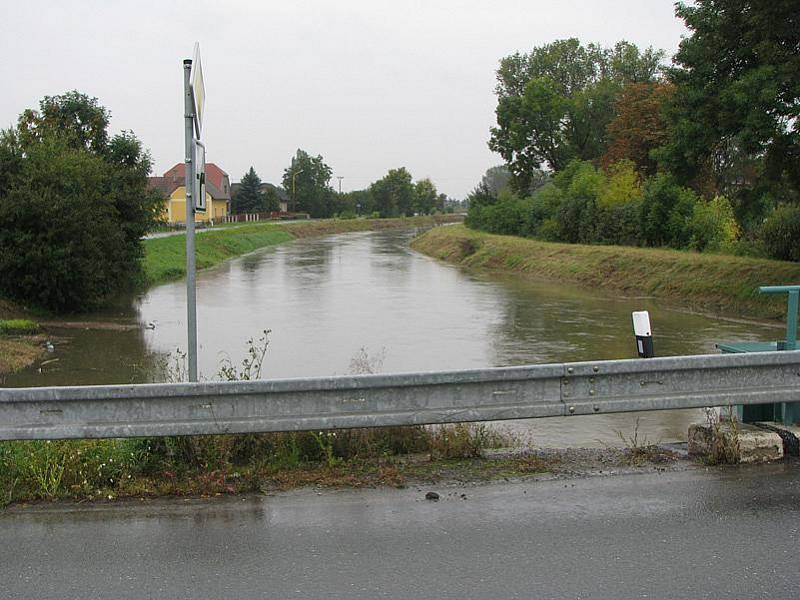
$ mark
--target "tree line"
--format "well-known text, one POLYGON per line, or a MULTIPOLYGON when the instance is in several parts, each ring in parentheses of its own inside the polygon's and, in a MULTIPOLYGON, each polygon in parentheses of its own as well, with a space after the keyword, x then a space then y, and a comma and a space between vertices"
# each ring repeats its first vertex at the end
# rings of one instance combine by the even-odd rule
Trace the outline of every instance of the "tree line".
POLYGON ((389 170, 387 174, 364 189, 340 193, 334 190, 331 184, 333 170, 320 155, 314 156, 299 148, 284 171, 280 187, 263 183, 252 166, 243 176, 233 201, 232 212, 237 213, 277 211, 281 200, 285 201, 289 212, 307 213, 313 218, 371 216, 384 218, 444 212, 450 204, 446 195, 439 192, 434 184, 428 177, 415 181, 405 166, 389 170))
POLYGON ((650 245, 762 255, 800 261, 800 34, 800 15, 794 1, 782 0, 766 3, 749 0, 697 0, 693 5, 677 4, 676 15, 684 20, 691 34, 683 39, 669 67, 662 51, 621 42, 609 48, 572 39, 561 40, 502 58, 497 73, 497 124, 490 131, 489 147, 501 155, 506 164, 489 171, 470 196, 469 224, 476 228, 570 242, 650 245))

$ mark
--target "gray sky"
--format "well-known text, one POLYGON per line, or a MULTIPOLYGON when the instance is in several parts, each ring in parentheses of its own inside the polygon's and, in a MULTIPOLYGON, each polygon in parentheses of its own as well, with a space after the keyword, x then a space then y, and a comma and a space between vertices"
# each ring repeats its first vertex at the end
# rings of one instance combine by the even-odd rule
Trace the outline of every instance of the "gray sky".
POLYGON ((112 112, 112 130, 132 129, 152 153, 156 175, 183 159, 181 59, 190 58, 194 41, 200 41, 207 93, 204 139, 208 148, 208 160, 219 164, 236 182, 251 164, 265 181, 278 182, 296 147, 321 156, 343 178, 343 190, 363 188, 392 168, 406 166, 416 178, 431 177, 441 191, 459 199, 474 187, 486 168, 503 161, 487 149, 488 129, 494 122, 494 72, 500 57, 557 39, 571 36, 608 45, 624 38, 641 46, 652 45, 673 54, 685 29, 674 16, 671 0, 453 0, 405 1, 365 0, 262 2, 240 0, 228 2, 72 1, 45 2, 5 0, 0 35, 0 78, 5 84, 0 99, 0 126, 10 126, 24 108, 37 106, 40 97, 75 89, 95 97, 112 112))

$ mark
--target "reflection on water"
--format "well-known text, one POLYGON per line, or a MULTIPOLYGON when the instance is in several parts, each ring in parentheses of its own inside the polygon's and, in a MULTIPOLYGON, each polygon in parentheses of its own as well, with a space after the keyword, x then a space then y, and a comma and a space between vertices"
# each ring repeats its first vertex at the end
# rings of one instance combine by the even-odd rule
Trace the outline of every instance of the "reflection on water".
MULTIPOLYGON (((414 232, 385 231, 357 233, 303 240, 236 259, 198 275, 199 364, 202 375, 213 378, 222 358, 229 355, 235 363, 245 357, 246 341, 265 329, 272 329, 264 376, 269 377, 321 376, 348 373, 350 360, 362 346, 374 355, 385 349, 384 372, 457 369, 574 360, 627 358, 635 355, 630 319, 631 310, 650 309, 658 356, 714 352, 714 343, 723 340, 770 339, 779 334, 772 328, 681 313, 648 300, 622 299, 568 286, 467 273, 411 251, 407 245, 414 232)), ((55 385, 143 381, 154 374, 152 365, 159 357, 185 346, 185 283, 161 285, 133 302, 133 308, 117 320, 140 325, 135 331, 56 330, 65 339, 54 355, 59 361, 9 378, 7 385, 55 385), (146 323, 153 323, 156 329, 143 329, 146 323)), ((540 421, 532 425, 538 443, 615 441, 614 429, 631 430, 635 416, 608 416, 581 419, 577 417, 540 421)), ((652 413, 643 417, 643 428, 654 438, 685 437, 685 425, 696 413, 652 413)))

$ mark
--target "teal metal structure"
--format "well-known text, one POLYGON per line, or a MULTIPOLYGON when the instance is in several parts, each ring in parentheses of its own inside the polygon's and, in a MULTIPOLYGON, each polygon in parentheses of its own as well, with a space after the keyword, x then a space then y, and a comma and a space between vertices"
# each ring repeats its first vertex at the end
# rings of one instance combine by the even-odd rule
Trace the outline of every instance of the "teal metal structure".
MULTIPOLYGON (((792 351, 797 350, 798 307, 800 306, 800 285, 790 285, 788 286, 763 286, 759 288, 759 293, 770 294, 780 294, 784 293, 788 294, 786 334, 785 340, 781 340, 773 342, 749 342, 721 343, 717 345, 723 353, 736 353, 782 351, 792 351)), ((800 422, 800 402, 795 403, 783 403, 743 406, 737 407, 738 415, 742 422, 776 421, 785 424, 792 424, 800 422)))

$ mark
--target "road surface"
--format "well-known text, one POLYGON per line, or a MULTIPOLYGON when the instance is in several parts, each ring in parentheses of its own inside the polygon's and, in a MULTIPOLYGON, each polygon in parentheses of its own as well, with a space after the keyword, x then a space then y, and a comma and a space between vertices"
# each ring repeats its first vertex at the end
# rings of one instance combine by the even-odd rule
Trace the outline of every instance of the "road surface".
POLYGON ((0 597, 19 600, 50 598, 88 599, 93 598, 411 598, 415 599, 530 598, 651 598, 800 598, 800 463, 792 462, 760 467, 689 471, 437 488, 442 498, 437 502, 423 499, 427 488, 325 492, 306 491, 243 499, 168 501, 89 507, 15 508, 0 514, 0 597))

